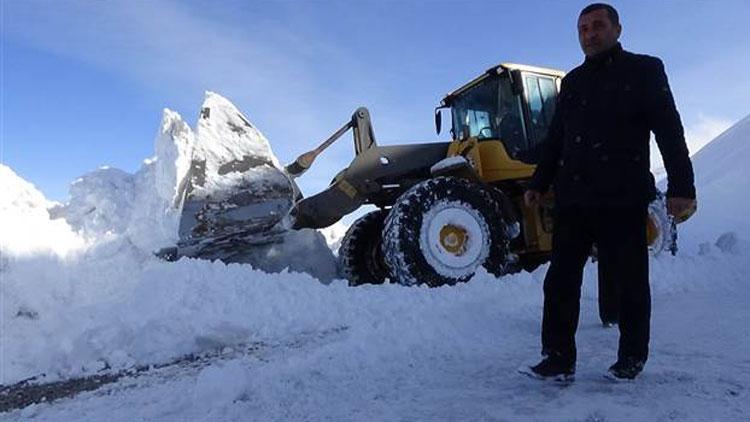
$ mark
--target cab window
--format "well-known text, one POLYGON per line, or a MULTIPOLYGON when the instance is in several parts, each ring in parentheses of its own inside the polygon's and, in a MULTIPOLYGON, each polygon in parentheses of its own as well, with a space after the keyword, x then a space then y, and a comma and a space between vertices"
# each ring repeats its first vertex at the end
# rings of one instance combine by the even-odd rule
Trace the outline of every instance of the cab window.
POLYGON ((531 74, 526 74, 524 80, 526 96, 529 112, 529 125, 530 127, 529 140, 532 146, 544 140, 553 117, 555 109, 555 101, 557 93, 557 87, 555 79, 531 74))
POLYGON ((507 74, 488 78, 474 86, 455 99, 452 105, 454 137, 461 137, 467 134, 471 137, 477 137, 480 141, 486 139, 498 139, 502 141, 509 153, 513 156, 518 152, 526 150, 527 146, 523 124, 522 103, 520 96, 513 93, 507 74))
POLYGON ((488 79, 473 87, 457 99, 453 107, 454 128, 459 129, 455 136, 461 137, 467 132, 469 137, 476 137, 480 139, 487 138, 491 138, 495 136, 492 125, 494 116, 497 110, 497 85, 498 83, 496 79, 488 79))

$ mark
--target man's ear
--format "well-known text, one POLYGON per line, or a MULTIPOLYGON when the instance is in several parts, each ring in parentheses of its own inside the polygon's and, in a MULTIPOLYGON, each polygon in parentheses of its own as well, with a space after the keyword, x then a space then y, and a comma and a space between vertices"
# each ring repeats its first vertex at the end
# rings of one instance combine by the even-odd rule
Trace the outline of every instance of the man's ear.
POLYGON ((617 35, 618 40, 622 32, 622 26, 619 24, 618 24, 616 29, 617 35))

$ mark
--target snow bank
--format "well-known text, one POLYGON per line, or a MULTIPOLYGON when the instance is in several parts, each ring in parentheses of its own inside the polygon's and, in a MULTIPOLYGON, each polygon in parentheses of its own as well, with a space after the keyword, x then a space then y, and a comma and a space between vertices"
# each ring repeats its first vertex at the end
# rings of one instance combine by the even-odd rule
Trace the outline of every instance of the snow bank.
MULTIPOLYGON (((47 200, 42 193, 31 184, 21 178, 12 169, 0 163, 0 185, 2 189, 0 196, 0 257, 4 261, 12 257, 25 256, 36 254, 64 257, 84 247, 86 243, 82 237, 75 233, 69 224, 62 220, 51 220, 47 209, 54 204, 47 200)), ((0 262, 0 266, 7 265, 0 262)))
POLYGON ((724 234, 733 233, 738 236, 740 241, 750 241, 750 221, 747 217, 750 213, 750 196, 745 192, 750 183, 750 115, 741 120, 709 143, 694 155, 693 160, 696 176, 696 186, 698 201, 698 210, 695 216, 680 226, 681 244, 692 247, 694 251, 702 244, 713 244, 724 234))
POLYGON ((155 139, 155 156, 144 161, 142 168, 133 175, 121 170, 105 167, 86 174, 72 183, 70 190, 70 200, 64 205, 57 206, 51 210, 53 217, 64 219, 77 231, 87 238, 96 239, 109 235, 121 236, 146 252, 176 243, 180 211, 180 190, 188 170, 194 139, 192 130, 175 111, 164 109, 159 131, 155 139))
MULTIPOLYGON (((279 163, 264 135, 228 100, 215 93, 207 92, 201 108, 201 117, 194 132, 176 111, 164 109, 159 130, 155 138, 155 156, 146 160, 138 172, 130 174, 121 170, 105 167, 83 175, 71 185, 69 202, 50 209, 51 217, 63 219, 79 234, 94 243, 99 239, 120 237, 146 254, 177 243, 182 203, 188 183, 188 178, 191 162, 197 159, 203 163, 205 171, 201 173, 202 183, 192 185, 202 195, 211 196, 214 200, 227 192, 235 192, 237 187, 259 189, 263 186, 276 184, 288 186, 290 182, 278 169, 279 163), (221 168, 248 165, 247 171, 232 171, 221 168)), ((325 246, 325 238, 315 231, 303 231, 289 234, 284 243, 255 248, 234 260, 269 271, 279 271, 288 268, 298 271, 310 272, 323 281, 331 281, 336 275, 335 258, 325 246)))
MULTIPOLYGON (((157 350, 164 356, 173 356, 175 348, 185 351, 193 350, 182 334, 164 340, 170 345, 161 350, 163 325, 158 315, 149 320, 148 313, 164 311, 166 297, 184 292, 194 274, 202 283, 217 284, 215 270, 238 269, 249 279, 267 279, 264 271, 282 273, 288 278, 301 279, 295 271, 311 274, 328 283, 336 277, 336 262, 322 235, 312 229, 287 233, 284 243, 264 245, 247 252, 242 262, 251 262, 256 269, 193 260, 177 263, 164 263, 153 257, 153 250, 176 243, 181 204, 191 159, 196 152, 217 159, 206 164, 218 166, 219 160, 240 159, 248 154, 265 159, 270 164, 279 164, 266 139, 229 101, 214 93, 207 93, 203 109, 210 109, 214 119, 202 118, 195 133, 177 112, 165 109, 155 140, 155 156, 146 160, 135 175, 106 166, 81 176, 71 184, 69 201, 64 204, 49 203, 44 195, 6 166, 0 166, 0 182, 4 189, 0 202, 0 231, 2 291, 2 330, 4 340, 0 346, 3 355, 1 383, 16 380, 31 372, 74 373, 100 368, 102 352, 107 355, 106 364, 120 366, 135 362, 157 350), (152 294, 165 279, 176 283, 161 296, 152 294), (134 336, 154 343, 144 349, 134 345, 134 336), (143 267, 155 266, 168 273, 142 273, 143 267), (147 319, 142 324, 131 319, 131 310, 147 319), (191 269, 188 273, 172 272, 183 265, 191 269), (16 365, 25 368, 18 373, 16 365)), ((319 284, 310 275, 304 275, 304 283, 319 284)), ((204 292, 197 290, 192 300, 200 301, 204 292)), ((242 306, 257 307, 258 298, 242 306)), ((212 311, 202 309, 208 323, 212 311)), ((226 321, 215 322, 226 330, 226 321)), ((221 297, 232 294, 222 290, 221 297)), ((245 282, 240 276, 234 282, 245 282)), ((249 332, 242 323, 243 333, 249 332)))
POLYGON ((451 319, 451 308, 483 304, 473 319, 481 320, 483 312, 511 311, 534 303, 537 285, 528 283, 532 276, 524 273, 505 285, 486 275, 466 285, 443 289, 409 288, 395 285, 375 286, 353 289, 342 280, 326 286, 306 274, 284 272, 269 274, 244 265, 185 259, 168 264, 148 256, 141 256, 126 247, 116 247, 106 260, 100 250, 95 259, 77 261, 74 265, 38 259, 16 261, 3 273, 3 285, 6 292, 2 313, 4 341, 0 346, 4 355, 2 385, 42 373, 47 374, 47 380, 94 372, 105 367, 120 368, 167 361, 178 356, 239 345, 253 341, 292 338, 297 334, 344 326, 350 328, 360 348, 382 348, 395 342, 409 354, 409 345, 418 344, 424 336, 460 336, 455 322, 444 326, 442 332, 410 332, 411 339, 396 339, 397 327, 418 326, 421 321, 438 321, 451 319))

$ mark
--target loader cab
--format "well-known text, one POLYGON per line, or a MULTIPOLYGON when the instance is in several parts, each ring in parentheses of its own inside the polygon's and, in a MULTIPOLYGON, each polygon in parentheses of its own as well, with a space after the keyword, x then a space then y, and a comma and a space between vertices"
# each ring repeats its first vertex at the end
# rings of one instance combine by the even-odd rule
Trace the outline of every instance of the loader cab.
POLYGON ((441 103, 441 107, 451 109, 451 133, 454 140, 470 138, 475 138, 480 142, 491 140, 500 141, 510 158, 534 165, 538 160, 538 145, 545 137, 551 122, 563 72, 523 65, 502 64, 492 68, 477 78, 447 95, 441 103))

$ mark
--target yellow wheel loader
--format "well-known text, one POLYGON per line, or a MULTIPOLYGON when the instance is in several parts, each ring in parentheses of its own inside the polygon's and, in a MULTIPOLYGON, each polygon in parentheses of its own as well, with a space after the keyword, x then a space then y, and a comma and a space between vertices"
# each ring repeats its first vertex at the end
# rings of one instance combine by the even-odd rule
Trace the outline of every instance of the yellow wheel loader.
MULTIPOLYGON (((441 132, 443 110, 450 110, 452 141, 401 145, 377 145, 368 110, 358 108, 350 120, 317 148, 280 170, 269 163, 248 158, 224 169, 229 174, 260 167, 275 174, 261 181, 251 178, 241 188, 209 197, 200 194, 205 165, 195 159, 185 190, 179 245, 161 254, 168 259, 189 256, 226 260, 243 248, 280 239, 286 229, 326 228, 367 203, 378 208, 353 222, 343 239, 339 252, 341 272, 351 285, 389 281, 409 285, 425 284, 434 287, 468 280, 481 266, 496 276, 525 269, 532 270, 549 259, 551 248, 553 193, 546 194, 540 207, 526 207, 521 197, 534 170, 540 145, 551 121, 563 71, 503 62, 445 96, 435 111, 436 131, 441 132), (355 156, 349 166, 339 172, 326 190, 303 199, 293 180, 311 166, 316 156, 350 129, 353 133, 355 156)), ((651 206, 648 233, 652 254, 676 250, 676 225, 667 215, 662 194, 651 206)))

